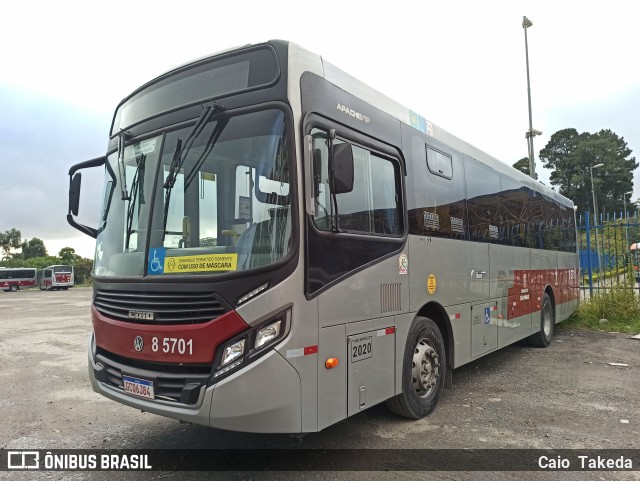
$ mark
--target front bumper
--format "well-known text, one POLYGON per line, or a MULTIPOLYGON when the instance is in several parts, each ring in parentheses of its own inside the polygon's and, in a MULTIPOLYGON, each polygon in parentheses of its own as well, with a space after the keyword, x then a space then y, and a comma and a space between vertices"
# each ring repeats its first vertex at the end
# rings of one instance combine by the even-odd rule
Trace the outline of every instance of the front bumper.
MULTIPOLYGON (((137 409, 195 424, 236 431, 270 433, 301 433, 301 386, 299 374, 278 352, 274 350, 230 376, 211 386, 202 386, 188 404, 160 399, 149 400, 126 393, 120 388, 99 380, 103 375, 104 366, 96 358, 93 334, 89 341, 88 358, 89 378, 94 391, 110 399, 137 409)), ((127 372, 125 365, 122 372, 127 372)))

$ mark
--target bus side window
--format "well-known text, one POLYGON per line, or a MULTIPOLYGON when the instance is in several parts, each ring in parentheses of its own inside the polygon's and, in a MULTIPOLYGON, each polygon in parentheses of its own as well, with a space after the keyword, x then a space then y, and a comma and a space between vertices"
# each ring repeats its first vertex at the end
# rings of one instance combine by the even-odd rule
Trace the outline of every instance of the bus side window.
MULTIPOLYGON (((336 199, 338 214, 338 227, 340 231, 355 233, 385 235, 403 235, 403 217, 401 210, 400 165, 395 160, 352 143, 354 170, 353 189, 349 192, 336 194, 336 199)), ((313 159, 314 193, 316 204, 314 223, 318 230, 331 230, 334 213, 329 183, 329 156, 326 133, 315 128, 311 133, 313 140, 313 159)), ((345 141, 337 138, 332 141, 334 145, 345 143, 345 141)))
POLYGON ((400 208, 399 175, 399 164, 368 150, 354 145, 353 149, 354 163, 354 182, 352 191, 336 195, 337 199, 339 218, 339 230, 369 234, 401 235, 403 230, 400 208))

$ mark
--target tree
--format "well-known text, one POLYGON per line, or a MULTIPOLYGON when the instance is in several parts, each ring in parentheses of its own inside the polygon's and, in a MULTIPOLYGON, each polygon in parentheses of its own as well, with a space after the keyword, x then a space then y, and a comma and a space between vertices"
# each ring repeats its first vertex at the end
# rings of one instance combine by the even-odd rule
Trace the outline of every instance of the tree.
POLYGON ((639 166, 624 140, 609 129, 604 129, 597 133, 578 133, 574 128, 567 128, 554 133, 547 144, 539 153, 545 168, 552 170, 550 177, 551 184, 559 187, 559 193, 573 200, 579 212, 589 210, 592 204, 591 166, 603 163, 603 167, 593 170, 593 186, 599 212, 623 211, 623 194, 633 188, 633 171, 639 166))
POLYGON ((22 244, 22 259, 26 260, 38 257, 44 257, 48 255, 47 250, 42 240, 38 238, 33 238, 28 241, 25 240, 22 244))
POLYGON ((5 267, 28 267, 32 268, 41 269, 51 265, 62 264, 58 256, 52 256, 36 257, 25 260, 20 256, 15 256, 11 259, 0 262, 0 266, 5 267))
POLYGON ((81 259, 81 257, 75 253, 75 249, 71 247, 65 247, 60 250, 58 256, 60 259, 62 264, 69 265, 75 265, 78 259, 81 259))
POLYGON ((9 258, 11 249, 18 249, 21 245, 21 232, 13 227, 12 229, 8 230, 3 233, 0 233, 0 247, 4 254, 3 258, 9 258))
MULTIPOLYGON (((519 160, 513 164, 513 167, 522 172, 526 175, 528 176, 530 175, 529 166, 529 159, 528 157, 524 157, 519 160)), ((537 172, 535 176, 536 181, 538 178, 537 172)))

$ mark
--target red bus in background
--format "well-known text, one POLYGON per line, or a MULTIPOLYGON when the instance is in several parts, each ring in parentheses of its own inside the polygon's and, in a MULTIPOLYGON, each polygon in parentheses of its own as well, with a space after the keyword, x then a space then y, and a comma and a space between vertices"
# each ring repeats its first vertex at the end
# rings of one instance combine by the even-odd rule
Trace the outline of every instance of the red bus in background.
POLYGON ((74 270, 73 266, 67 265, 51 265, 39 271, 37 281, 38 285, 41 290, 56 290, 61 289, 66 290, 74 285, 74 270))
POLYGON ((2 289, 6 292, 15 292, 23 288, 30 288, 36 286, 36 268, 0 268, 0 289, 2 289))

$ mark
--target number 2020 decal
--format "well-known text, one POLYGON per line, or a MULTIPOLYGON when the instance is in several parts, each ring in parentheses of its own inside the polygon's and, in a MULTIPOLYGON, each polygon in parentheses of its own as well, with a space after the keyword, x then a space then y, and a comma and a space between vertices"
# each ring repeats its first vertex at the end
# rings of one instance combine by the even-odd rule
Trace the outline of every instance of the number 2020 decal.
POLYGON ((351 361, 355 362, 372 357, 372 339, 371 335, 366 337, 360 338, 352 340, 350 348, 351 350, 351 361))

